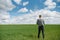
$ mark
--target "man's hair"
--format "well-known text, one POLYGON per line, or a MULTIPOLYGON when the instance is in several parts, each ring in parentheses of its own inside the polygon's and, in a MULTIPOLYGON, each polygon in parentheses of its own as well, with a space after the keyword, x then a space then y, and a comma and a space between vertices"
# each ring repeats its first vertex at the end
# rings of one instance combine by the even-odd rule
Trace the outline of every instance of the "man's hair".
POLYGON ((41 15, 38 16, 41 17, 41 15))

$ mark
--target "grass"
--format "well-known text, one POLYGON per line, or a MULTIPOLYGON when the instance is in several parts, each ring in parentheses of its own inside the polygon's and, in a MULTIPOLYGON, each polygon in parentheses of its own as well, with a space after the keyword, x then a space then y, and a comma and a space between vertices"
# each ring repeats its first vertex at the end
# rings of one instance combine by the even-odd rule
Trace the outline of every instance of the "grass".
MULTIPOLYGON (((38 30, 38 29, 37 25, 32 25, 34 24, 30 25, 0 25, 0 40, 38 40, 37 36, 38 30)), ((60 25, 45 25, 45 39, 43 40, 60 40, 60 25)), ((40 40, 42 40, 42 33, 40 36, 40 40)))

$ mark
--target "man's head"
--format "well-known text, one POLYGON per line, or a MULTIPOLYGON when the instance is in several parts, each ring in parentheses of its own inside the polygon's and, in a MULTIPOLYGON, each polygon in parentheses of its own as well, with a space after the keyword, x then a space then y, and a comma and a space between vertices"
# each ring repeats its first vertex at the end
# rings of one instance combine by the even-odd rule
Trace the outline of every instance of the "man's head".
POLYGON ((40 18, 43 16, 39 15, 39 19, 40 18))

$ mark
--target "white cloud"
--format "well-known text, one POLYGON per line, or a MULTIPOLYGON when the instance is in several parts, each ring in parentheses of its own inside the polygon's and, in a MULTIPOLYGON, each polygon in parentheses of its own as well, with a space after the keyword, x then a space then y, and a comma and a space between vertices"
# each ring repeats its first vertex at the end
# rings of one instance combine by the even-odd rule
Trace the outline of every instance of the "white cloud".
POLYGON ((14 0, 17 4, 21 4, 21 1, 23 0, 14 0))
POLYGON ((56 3, 54 2, 52 1, 54 0, 46 0, 44 4, 47 6, 47 9, 54 9, 56 7, 56 3))
POLYGON ((10 15, 9 14, 5 12, 3 14, 3 10, 2 12, 0 12, 1 13, 0 16, 1 16, 0 19, 0 24, 35 24, 37 19, 38 19, 38 15, 42 15, 44 19, 46 24, 60 24, 60 20, 59 22, 60 18, 60 16, 59 12, 47 10, 45 9, 43 9, 41 10, 32 11, 31 9, 29 14, 26 14, 21 16, 17 16, 10 18, 10 15))
POLYGON ((6 6, 1 4, 0 5, 0 10, 6 10, 6 6))
MULTIPOLYGON (((15 7, 17 7, 13 5, 11 1, 12 0, 0 0, 0 10, 5 10, 6 11, 11 10, 15 7)), ((21 4, 21 0, 14 0, 17 4, 21 4)))
POLYGON ((13 18, 12 23, 15 24, 15 23, 18 24, 35 24, 38 17, 38 15, 42 15, 44 19, 46 24, 59 24, 60 22, 59 23, 60 17, 59 19, 60 16, 58 12, 54 11, 46 10, 47 9, 44 9, 35 11, 29 10, 31 11, 30 14, 26 14, 22 16, 18 16, 13 18))
POLYGON ((21 8, 18 12, 28 12, 28 9, 24 7, 25 8, 21 8))
POLYGON ((6 10, 4 11, 10 10, 16 6, 12 5, 11 0, 0 0, 0 10, 6 10))
POLYGON ((10 23, 10 14, 9 16, 8 12, 4 11, 5 12, 1 11, 0 12, 0 24, 6 24, 10 23))
POLYGON ((25 6, 29 4, 28 0, 27 2, 23 2, 23 6, 25 6))

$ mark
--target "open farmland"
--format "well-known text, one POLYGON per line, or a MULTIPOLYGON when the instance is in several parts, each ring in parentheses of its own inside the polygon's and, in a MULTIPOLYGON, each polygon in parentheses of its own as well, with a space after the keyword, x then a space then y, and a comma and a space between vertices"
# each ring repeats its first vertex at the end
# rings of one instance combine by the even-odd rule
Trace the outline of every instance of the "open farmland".
MULTIPOLYGON (((24 24, 20 25, 22 24, 19 25, 16 25, 12 24, 14 25, 0 25, 0 40, 38 40, 37 36, 38 30, 38 29, 37 25, 31 24, 22 25, 24 24)), ((45 40, 60 40, 60 25, 45 25, 45 40)), ((42 40, 42 34, 39 36, 41 36, 40 39, 42 40)))

